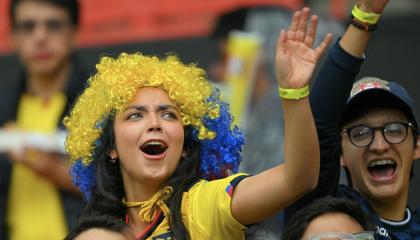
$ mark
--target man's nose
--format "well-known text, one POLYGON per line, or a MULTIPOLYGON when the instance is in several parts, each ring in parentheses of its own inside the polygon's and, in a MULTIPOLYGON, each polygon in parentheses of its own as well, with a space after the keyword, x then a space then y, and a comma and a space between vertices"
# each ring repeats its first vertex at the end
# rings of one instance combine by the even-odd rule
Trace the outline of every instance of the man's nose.
POLYGON ((386 151, 390 146, 390 143, 387 142, 381 130, 380 129, 376 129, 373 134, 373 140, 369 147, 371 151, 382 152, 386 151))

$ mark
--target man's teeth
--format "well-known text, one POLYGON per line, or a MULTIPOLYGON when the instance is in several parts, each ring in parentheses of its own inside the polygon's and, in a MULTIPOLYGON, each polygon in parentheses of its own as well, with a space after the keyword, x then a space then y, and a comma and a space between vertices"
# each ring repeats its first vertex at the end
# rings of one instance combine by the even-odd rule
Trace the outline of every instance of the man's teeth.
POLYGON ((376 160, 378 161, 374 161, 369 163, 369 167, 372 167, 384 165, 391 165, 395 164, 395 161, 391 160, 376 160))

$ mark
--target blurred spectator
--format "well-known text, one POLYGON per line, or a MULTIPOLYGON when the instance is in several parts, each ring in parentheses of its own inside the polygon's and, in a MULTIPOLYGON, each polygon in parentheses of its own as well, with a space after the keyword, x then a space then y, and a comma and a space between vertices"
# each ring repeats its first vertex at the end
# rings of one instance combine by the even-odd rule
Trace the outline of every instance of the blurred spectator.
MULTIPOLYGON (((212 36, 217 45, 217 57, 210 65, 209 72, 211 80, 215 81, 217 86, 223 89, 224 77, 226 70, 227 61, 226 46, 228 36, 231 31, 238 30, 255 33, 262 36, 264 42, 261 56, 256 69, 255 79, 251 96, 249 109, 246 116, 245 133, 245 139, 246 143, 243 149, 243 158, 247 161, 242 161, 240 167, 240 171, 255 174, 272 167, 283 161, 283 114, 278 93, 278 88, 275 76, 275 64, 274 57, 278 34, 280 29, 287 29, 290 23, 292 12, 287 9, 276 7, 259 7, 257 8, 242 8, 226 13, 219 18, 215 26, 212 36), (262 119, 261 116, 270 116, 262 119)), ((248 231, 251 236, 264 236, 270 239, 279 239, 282 231, 277 219, 273 218, 258 225, 256 230, 252 227, 248 231)), ((339 35, 343 32, 344 28, 337 21, 320 18, 317 36, 323 36, 328 32, 339 35)), ((323 39, 320 37, 316 39, 323 39)))
POLYGON ((373 221, 362 209, 357 203, 348 199, 326 197, 317 200, 297 212, 289 222, 284 231, 282 238, 284 240, 307 239, 354 239, 373 240, 374 230, 375 230, 373 221), (339 238, 339 236, 345 236, 350 238, 339 238), (354 236, 358 236, 360 238, 351 238, 354 236), (331 238, 322 238, 321 236, 329 237, 331 238))
POLYGON ((243 30, 249 9, 245 8, 241 8, 225 13, 218 18, 215 24, 211 37, 213 39, 216 41, 216 58, 210 63, 209 70, 210 77, 213 82, 218 83, 224 83, 226 79, 224 79, 226 68, 227 53, 226 46, 228 37, 230 32, 236 30, 243 30))
MULTIPOLYGON (((240 171, 247 172, 251 174, 255 174, 274 166, 283 161, 283 116, 274 73, 274 61, 270 62, 267 57, 265 49, 268 47, 264 45, 262 55, 257 63, 255 76, 251 90, 248 109, 244 128, 246 145, 245 143, 243 150, 243 159, 247 160, 240 163, 240 171), (262 119, 261 116, 270 116, 262 119)), ((230 31, 237 30, 244 31, 248 28, 255 30, 254 24, 259 24, 258 20, 267 19, 266 23, 275 18, 276 21, 280 19, 269 15, 259 19, 256 9, 239 9, 226 13, 219 18, 212 35, 218 47, 218 56, 210 65, 209 73, 211 80, 215 81, 217 86, 223 91, 226 84, 224 77, 226 72, 228 57, 226 46, 230 31)), ((247 231, 248 239, 279 239, 281 231, 276 219, 272 218, 256 225, 250 227, 247 231)), ((271 37, 277 39, 280 28, 270 27, 269 30, 276 33, 269 33, 273 36, 266 35, 267 31, 261 31, 262 35, 266 40, 265 45, 271 37)), ((275 8, 263 8, 265 13, 269 12, 290 15, 288 11, 275 8)), ((285 17, 284 26, 286 26, 290 23, 289 19, 285 17)), ((270 51, 274 51, 276 46, 274 43, 270 51)), ((259 25, 260 29, 266 26, 259 25)))
MULTIPOLYGON (((290 24, 292 13, 289 9, 262 7, 249 10, 248 17, 245 26, 245 31, 255 32, 263 36, 265 40, 263 45, 262 64, 262 68, 258 74, 254 89, 254 97, 250 107, 245 135, 246 141, 243 152, 244 158, 249 160, 241 163, 240 170, 246 172, 253 174, 275 166, 276 162, 280 161, 284 162, 283 155, 284 151, 283 144, 276 145, 283 142, 284 129, 282 124, 277 124, 283 122, 283 115, 278 94, 278 88, 275 76, 275 51, 278 35, 280 29, 287 29, 290 24), (259 116, 270 116, 263 119, 259 116), (259 160, 264 158, 264 162, 259 160)), ((343 27, 337 22, 331 19, 319 18, 317 37, 321 41, 327 32, 331 32, 338 35, 344 31, 343 27)), ((266 221, 262 224, 271 239, 280 239, 282 229, 279 223, 283 219, 280 213, 277 218, 266 221)))
MULTIPOLYGON (((212 36, 216 43, 218 48, 216 57, 210 65, 209 69, 210 79, 216 82, 217 86, 223 88, 224 77, 226 70, 226 63, 227 59, 226 48, 226 43, 229 33, 233 30, 239 30, 257 33, 262 36, 264 40, 262 56, 256 71, 254 85, 247 118, 245 131, 246 137, 246 143, 243 151, 244 159, 251 159, 241 163, 241 170, 253 174, 269 168, 275 166, 282 157, 283 149, 278 147, 277 143, 281 143, 283 132, 281 124, 282 120, 282 111, 279 107, 279 101, 277 85, 274 73, 274 51, 278 37, 278 31, 283 28, 286 29, 290 23, 291 11, 277 7, 260 7, 251 9, 239 9, 226 13, 220 17, 216 24, 212 36), (271 116, 261 123, 261 119, 256 121, 262 115, 271 116), (265 157, 270 152, 270 158, 263 161, 258 161, 261 157, 265 157)), ((321 18, 317 34, 319 36, 323 36, 328 32, 338 35, 342 33, 344 29, 338 22, 321 18)))
MULTIPOLYGON (((279 138, 283 135, 282 124, 282 114, 278 95, 276 87, 273 95, 274 101, 268 105, 264 104, 272 100, 270 93, 273 87, 277 85, 274 74, 274 62, 270 62, 264 52, 256 68, 255 79, 252 92, 246 126, 244 130, 246 135, 246 145, 244 151, 243 158, 251 160, 247 162, 241 162, 241 171, 247 171, 253 174, 274 166, 281 160, 283 151, 279 146, 283 140, 279 138), (258 118, 262 111, 270 113, 270 119, 259 119, 258 124, 254 124, 254 118, 258 118), (268 152, 270 152, 270 157, 269 161, 257 161, 268 152), (270 134, 264 134, 266 128, 270 130, 270 134), (275 127, 271 128, 269 123, 275 123, 275 127), (261 120, 267 121, 261 124, 261 120), (260 149, 255 152, 255 148, 260 149), (272 162, 272 164, 267 164, 267 162, 272 162)), ((219 18, 212 35, 216 42, 218 49, 218 54, 216 58, 210 65, 209 73, 210 79, 214 81, 218 87, 224 88, 227 59, 227 55, 226 44, 229 33, 234 30, 248 30, 245 28, 250 28, 254 30, 253 23, 248 23, 250 20, 250 15, 253 9, 240 9, 226 13, 219 18), (249 27, 245 26, 252 25, 249 27)), ((277 40, 279 28, 277 24, 278 29, 269 28, 276 33, 271 36, 262 35, 267 38, 272 37, 277 40)), ((283 12, 289 14, 286 10, 273 9, 272 12, 283 12)), ((285 26, 290 23, 288 19, 284 23, 285 26)), ((274 51, 276 45, 272 45, 271 51, 274 51)), ((267 22, 274 19, 269 16, 264 16, 270 19, 267 22)), ((255 15, 251 21, 255 22, 255 15)), ((263 34, 267 33, 264 30, 263 34)))
MULTIPOLYGON (((62 118, 83 87, 88 75, 73 55, 79 18, 79 8, 76 0, 12 0, 9 9, 11 27, 12 31, 11 35, 14 48, 23 65, 23 68, 12 89, 2 89, 0 96, 0 108, 2 112, 0 116, 0 126, 27 132, 53 133, 62 127, 62 118)), ((47 152, 30 146, 18 152, 12 150, 0 155, 0 239, 62 239, 67 233, 69 228, 75 225, 78 212, 82 207, 81 195, 72 183, 63 156, 55 152, 47 152)))

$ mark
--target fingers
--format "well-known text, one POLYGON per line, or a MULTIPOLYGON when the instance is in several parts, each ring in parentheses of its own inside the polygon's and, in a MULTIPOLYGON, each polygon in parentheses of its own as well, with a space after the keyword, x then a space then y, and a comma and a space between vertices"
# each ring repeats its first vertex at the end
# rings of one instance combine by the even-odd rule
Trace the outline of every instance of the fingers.
POLYGON ((287 33, 287 40, 293 40, 295 39, 295 35, 298 25, 301 13, 301 11, 296 11, 293 16, 292 19, 290 26, 287 33))
POLYGON ((9 160, 12 160, 10 161, 16 163, 20 162, 23 162, 23 153, 18 151, 13 151, 15 150, 11 151, 10 151, 7 153, 9 157, 9 160))
POLYGON ((279 37, 277 43, 277 54, 285 54, 286 52, 286 48, 285 46, 287 39, 286 33, 284 29, 283 28, 280 32, 279 37))
MULTIPOLYGON (((316 38, 318 22, 318 18, 316 15, 312 15, 310 19, 309 27, 307 29, 307 24, 308 18, 310 14, 310 10, 307 6, 300 11, 296 11, 293 15, 291 23, 287 33, 283 29, 281 32, 277 44, 277 53, 285 54, 287 50, 286 45, 286 41, 292 41, 303 42, 307 47, 312 48, 316 38)), ((332 34, 328 33, 325 37, 321 44, 316 48, 314 50, 318 58, 319 58, 331 42, 332 38, 332 34)))
POLYGON ((318 17, 315 15, 314 14, 311 18, 311 20, 310 25, 308 29, 304 40, 304 44, 309 47, 312 47, 316 38, 317 27, 318 23, 318 17))
POLYGON ((297 29, 294 37, 296 38, 294 40, 301 42, 304 40, 306 34, 306 30, 307 20, 310 13, 310 9, 307 7, 306 7, 302 9, 297 27, 297 29))
POLYGON ((332 40, 332 35, 333 34, 330 33, 326 34, 326 35, 323 40, 318 47, 314 49, 316 53, 317 57, 317 59, 319 58, 331 42, 332 40))
POLYGON ((295 12, 292 18, 290 26, 287 33, 287 40, 297 41, 304 42, 306 46, 312 47, 315 39, 317 26, 318 22, 318 18, 315 14, 311 17, 310 24, 309 28, 307 30, 307 24, 308 18, 310 14, 310 8, 306 7, 299 11, 295 12))

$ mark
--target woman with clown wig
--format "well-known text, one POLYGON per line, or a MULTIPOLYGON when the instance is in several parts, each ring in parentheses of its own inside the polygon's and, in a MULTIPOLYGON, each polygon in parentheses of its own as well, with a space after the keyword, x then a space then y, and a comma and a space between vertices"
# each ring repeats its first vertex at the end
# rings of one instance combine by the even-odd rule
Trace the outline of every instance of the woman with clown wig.
POLYGON ((289 29, 280 33, 276 55, 277 75, 285 118, 285 163, 253 176, 237 173, 241 147, 244 142, 243 135, 237 127, 232 126, 232 117, 226 104, 220 100, 219 92, 208 83, 203 70, 193 65, 185 65, 172 55, 163 59, 138 53, 132 54, 123 53, 116 59, 103 57, 97 67, 97 73, 89 79, 89 85, 79 98, 65 124, 68 130, 66 148, 70 155, 71 171, 74 181, 84 194, 88 204, 83 214, 109 215, 127 222, 140 239, 244 239, 246 226, 275 214, 316 186, 319 169, 319 151, 316 132, 306 90, 317 61, 331 40, 331 36, 327 35, 318 48, 312 49, 317 25, 317 16, 312 16, 307 31, 306 24, 310 10, 306 8, 295 13, 289 29))

